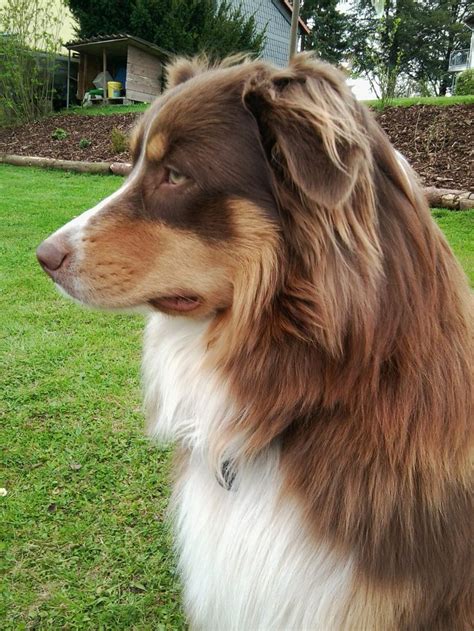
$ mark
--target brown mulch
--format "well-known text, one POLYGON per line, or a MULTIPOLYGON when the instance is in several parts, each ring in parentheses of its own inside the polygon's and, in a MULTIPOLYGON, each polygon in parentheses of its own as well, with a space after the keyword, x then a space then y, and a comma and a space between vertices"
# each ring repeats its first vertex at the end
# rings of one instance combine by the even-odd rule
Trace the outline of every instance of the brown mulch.
POLYGON ((4 153, 28 156, 37 156, 67 160, 130 162, 129 152, 116 153, 112 147, 111 136, 112 130, 116 129, 128 135, 138 118, 139 114, 129 113, 113 115, 56 115, 19 127, 14 128, 0 129, 0 153, 4 153), (58 129, 62 129, 68 134, 67 138, 60 140, 54 140, 51 135, 58 129), (82 138, 91 141, 90 146, 82 149, 79 144, 82 138))
MULTIPOLYGON (((378 121, 387 133, 396 148, 402 152, 420 176, 425 186, 474 190, 474 105, 455 105, 444 107, 425 105, 416 105, 409 107, 391 107, 377 114, 378 121)), ((114 128, 128 135, 139 115, 131 113, 106 116, 56 115, 31 124, 16 128, 0 129, 0 153, 47 157, 72 160, 129 162, 129 152, 115 153, 111 143, 111 133, 114 128), (51 135, 58 128, 64 129, 69 135, 65 140, 53 140, 51 135), (83 138, 92 141, 89 147, 81 149, 78 142, 83 138)))
POLYGON ((441 107, 426 105, 416 105, 408 107, 394 107, 388 108, 378 114, 377 119, 396 148, 403 153, 422 180, 425 186, 431 186, 474 191, 474 104, 441 107))

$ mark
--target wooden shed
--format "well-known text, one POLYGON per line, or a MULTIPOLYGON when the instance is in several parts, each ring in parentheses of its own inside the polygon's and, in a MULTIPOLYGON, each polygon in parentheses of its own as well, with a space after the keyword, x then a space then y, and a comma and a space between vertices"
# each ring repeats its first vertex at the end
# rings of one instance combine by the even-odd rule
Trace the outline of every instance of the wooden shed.
POLYGON ((161 93, 163 64, 167 57, 167 53, 157 46, 140 38, 126 34, 115 34, 115 35, 96 37, 91 39, 69 42, 66 46, 69 52, 69 61, 73 51, 79 54, 79 63, 77 97, 81 102, 86 92, 95 87, 93 81, 99 73, 103 72, 105 78, 107 71, 113 80, 122 83, 123 89, 120 95, 110 100, 107 95, 107 86, 103 84, 104 92, 103 102, 129 103, 134 102, 151 102, 161 93))

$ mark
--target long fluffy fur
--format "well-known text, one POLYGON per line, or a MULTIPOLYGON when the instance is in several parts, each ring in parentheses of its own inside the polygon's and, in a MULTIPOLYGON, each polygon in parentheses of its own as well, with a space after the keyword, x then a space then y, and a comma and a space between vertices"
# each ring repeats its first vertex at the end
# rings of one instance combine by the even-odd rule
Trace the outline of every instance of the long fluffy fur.
POLYGON ((56 248, 69 255, 48 273, 74 298, 104 307, 144 306, 153 311, 146 330, 144 361, 145 405, 152 435, 179 443, 181 456, 173 503, 186 610, 194 629, 360 631, 467 631, 474 628, 472 594, 473 547, 472 472, 472 298, 466 279, 431 216, 418 181, 406 162, 400 159, 368 111, 354 100, 340 72, 306 55, 298 55, 285 70, 258 61, 209 67, 206 59, 178 61, 168 70, 170 89, 150 108, 133 137, 134 171, 121 190, 50 237, 42 257, 56 248), (162 315, 184 299, 192 302, 194 317, 162 315), (182 188, 169 185, 170 169, 187 174, 182 188))
POLYGON ((255 115, 272 172, 283 225, 276 259, 263 254, 252 264, 256 274, 245 277, 230 314, 224 314, 212 328, 207 364, 219 371, 236 403, 237 416, 220 427, 226 438, 210 436, 210 442, 239 444, 238 463, 255 460, 272 445, 280 451, 285 493, 298 499, 316 540, 322 540, 355 559, 357 594, 347 610, 357 620, 361 600, 370 608, 384 610, 379 619, 387 629, 467 629, 471 627, 472 518, 469 453, 472 437, 471 297, 463 274, 432 219, 415 176, 397 160, 394 150, 369 114, 348 95, 345 86, 333 70, 301 56, 285 71, 256 76, 247 84, 243 100, 255 115), (321 149, 320 181, 314 182, 314 138, 321 149))

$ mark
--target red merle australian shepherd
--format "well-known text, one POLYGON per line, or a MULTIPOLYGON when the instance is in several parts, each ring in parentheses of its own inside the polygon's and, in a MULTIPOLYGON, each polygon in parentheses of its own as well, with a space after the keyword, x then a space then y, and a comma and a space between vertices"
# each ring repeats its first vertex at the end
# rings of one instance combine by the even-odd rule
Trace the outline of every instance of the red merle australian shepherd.
POLYGON ((167 90, 141 119, 133 138, 134 170, 118 191, 53 234, 38 249, 39 262, 62 290, 84 304, 106 308, 142 308, 148 312, 143 365, 146 409, 151 434, 164 441, 177 441, 180 455, 173 502, 177 547, 187 615, 192 628, 207 631, 452 631, 472 629, 472 524, 469 452, 472 441, 471 308, 467 281, 432 219, 415 176, 362 105, 357 103, 337 70, 301 54, 283 71, 260 61, 210 67, 200 61, 177 60, 169 69, 167 90))

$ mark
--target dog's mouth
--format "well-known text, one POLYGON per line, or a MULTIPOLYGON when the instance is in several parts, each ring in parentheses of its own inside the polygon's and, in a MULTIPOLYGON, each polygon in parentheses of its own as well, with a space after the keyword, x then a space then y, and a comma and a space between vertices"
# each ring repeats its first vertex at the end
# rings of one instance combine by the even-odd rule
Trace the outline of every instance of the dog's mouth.
POLYGON ((182 294, 178 295, 164 296, 149 300, 150 305, 158 309, 168 312, 190 312, 198 308, 202 304, 202 300, 197 295, 189 295, 182 294))

